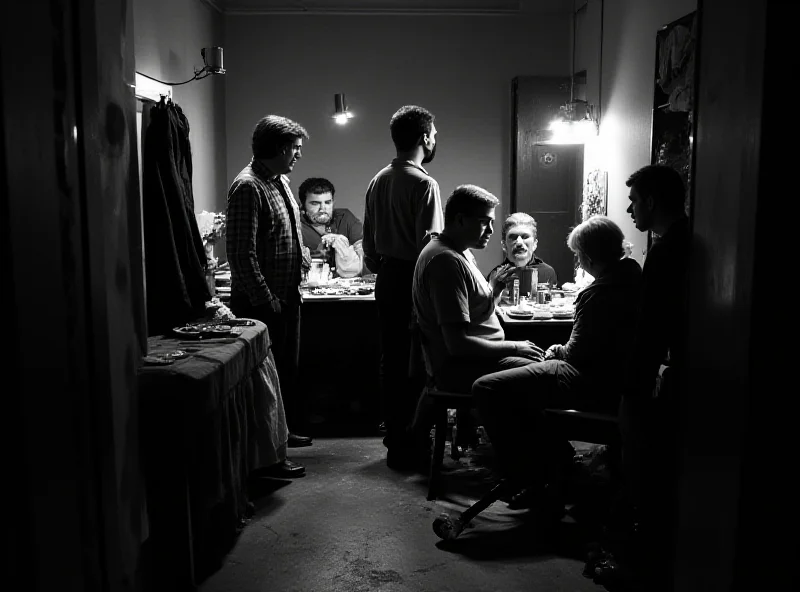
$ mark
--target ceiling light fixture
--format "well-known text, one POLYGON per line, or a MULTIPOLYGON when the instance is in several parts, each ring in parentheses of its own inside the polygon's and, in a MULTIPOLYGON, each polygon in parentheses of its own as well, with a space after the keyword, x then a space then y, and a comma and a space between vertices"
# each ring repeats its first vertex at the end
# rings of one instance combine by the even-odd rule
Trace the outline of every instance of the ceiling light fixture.
MULTIPOLYGON (((596 115, 593 105, 584 100, 574 98, 576 41, 577 33, 577 12, 573 8, 573 27, 572 69, 570 83, 570 100, 564 105, 559 108, 559 115, 549 124, 549 130, 553 133, 548 143, 559 144, 582 144, 599 134, 599 119, 596 115)), ((601 9, 601 52, 600 57, 602 69, 602 6, 601 9)))
POLYGON ((332 117, 337 124, 342 125, 346 124, 348 120, 354 117, 354 114, 347 109, 345 93, 338 93, 334 95, 335 110, 332 117))

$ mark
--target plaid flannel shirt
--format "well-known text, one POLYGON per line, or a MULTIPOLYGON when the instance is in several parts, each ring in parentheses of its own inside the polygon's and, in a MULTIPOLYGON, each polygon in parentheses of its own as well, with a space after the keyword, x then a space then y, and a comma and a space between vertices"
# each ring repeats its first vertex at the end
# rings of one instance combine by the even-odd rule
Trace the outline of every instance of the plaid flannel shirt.
POLYGON ((231 271, 231 292, 241 291, 246 294, 253 306, 269 303, 275 296, 282 301, 299 301, 299 286, 301 281, 302 269, 310 266, 310 255, 303 245, 299 209, 293 197, 286 176, 274 174, 260 162, 252 159, 231 184, 227 200, 227 216, 226 249, 231 271))

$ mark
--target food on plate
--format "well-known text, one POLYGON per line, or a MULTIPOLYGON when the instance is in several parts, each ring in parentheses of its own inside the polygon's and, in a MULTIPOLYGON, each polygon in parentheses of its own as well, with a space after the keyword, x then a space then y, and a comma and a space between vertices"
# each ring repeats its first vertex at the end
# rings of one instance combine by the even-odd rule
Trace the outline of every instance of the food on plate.
POLYGON ((530 309, 511 308, 507 310, 508 316, 512 318, 520 319, 524 320, 533 318, 533 311, 530 309))

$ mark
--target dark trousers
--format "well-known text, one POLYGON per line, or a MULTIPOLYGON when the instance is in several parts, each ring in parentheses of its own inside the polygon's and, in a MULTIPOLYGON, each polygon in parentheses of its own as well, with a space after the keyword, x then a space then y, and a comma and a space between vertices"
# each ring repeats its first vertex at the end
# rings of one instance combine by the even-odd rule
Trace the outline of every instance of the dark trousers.
POLYGON ((381 354, 380 363, 380 384, 384 419, 386 427, 386 437, 384 441, 387 447, 403 446, 408 443, 408 429, 412 421, 422 386, 409 376, 410 355, 412 351, 410 325, 412 310, 412 285, 415 262, 390 259, 383 259, 376 281, 375 296, 378 312, 381 354))
POLYGON ((507 476, 528 483, 545 482, 562 461, 571 459, 572 451, 567 441, 558 440, 549 430, 542 414, 545 408, 587 408, 581 374, 571 365, 561 360, 548 360, 490 374, 475 381, 472 392, 477 404, 479 414, 491 441, 501 472, 507 476))
POLYGON ((298 378, 300 343, 300 327, 301 317, 299 295, 296 303, 282 303, 280 313, 275 313, 269 305, 253 307, 244 295, 232 294, 230 304, 231 311, 238 317, 256 319, 265 323, 268 328, 272 351, 277 369, 287 422, 290 433, 302 433, 307 427, 307 405, 298 388, 298 378))
MULTIPOLYGON (((483 376, 504 370, 526 366, 533 362, 529 359, 510 356, 501 358, 482 357, 478 358, 453 358, 449 360, 437 371, 434 382, 438 389, 451 392, 470 394, 474 382, 483 376)), ((418 402, 412 427, 412 431, 416 439, 420 440, 426 437, 435 421, 434 410, 431 402, 421 397, 418 402)), ((458 434, 465 434, 465 430, 470 430, 474 427, 469 413, 470 409, 468 408, 458 409, 458 434)))
POLYGON ((631 541, 632 552, 630 557, 641 576, 649 582, 658 582, 659 586, 652 585, 648 590, 668 590, 673 559, 674 528, 677 522, 678 469, 677 456, 677 417, 672 401, 647 398, 640 399, 623 397, 620 407, 620 424, 623 440, 623 473, 626 487, 625 491, 627 503, 635 508, 638 525, 636 541, 631 541))

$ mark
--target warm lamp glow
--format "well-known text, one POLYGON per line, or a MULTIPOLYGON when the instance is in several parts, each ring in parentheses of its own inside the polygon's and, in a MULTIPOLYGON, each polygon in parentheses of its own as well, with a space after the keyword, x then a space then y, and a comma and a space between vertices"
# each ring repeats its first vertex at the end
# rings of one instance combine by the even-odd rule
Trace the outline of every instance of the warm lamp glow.
POLYGON ((597 136, 597 125, 592 119, 586 118, 576 121, 572 121, 561 119, 557 119, 550 123, 549 129, 554 133, 548 143, 559 144, 579 144, 584 143, 592 138, 597 136))
POLYGON ((334 95, 335 110, 332 117, 337 124, 342 125, 346 124, 348 120, 354 116, 352 112, 349 111, 347 107, 345 95, 342 93, 334 95))

